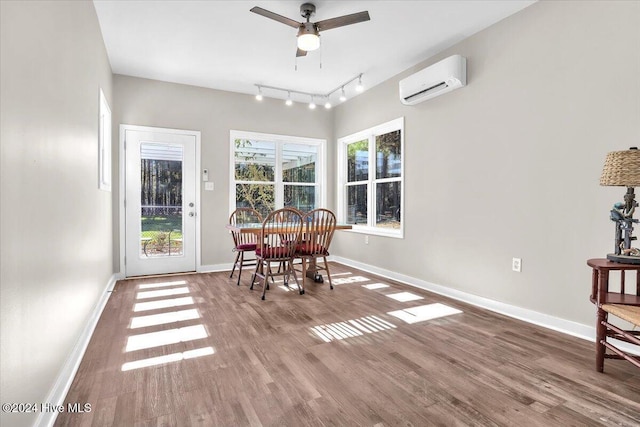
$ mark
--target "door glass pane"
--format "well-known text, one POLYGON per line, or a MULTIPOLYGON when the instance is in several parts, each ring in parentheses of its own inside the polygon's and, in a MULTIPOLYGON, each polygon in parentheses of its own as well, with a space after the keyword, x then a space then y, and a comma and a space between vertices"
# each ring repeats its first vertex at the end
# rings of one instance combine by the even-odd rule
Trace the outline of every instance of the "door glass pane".
POLYGON ((284 185, 284 207, 294 207, 303 212, 308 212, 316 208, 316 186, 302 186, 284 185))
POLYGON ((282 154, 282 168, 283 182, 315 183, 316 179, 317 146, 311 145, 289 144, 284 144, 282 154))
POLYGON ((397 177, 401 177, 401 137, 400 130, 376 136, 376 179, 397 177))
POLYGON ((350 182, 363 181, 368 179, 368 164, 369 160, 368 149, 368 140, 363 140, 347 145, 347 181, 350 182))
POLYGON ((390 182, 377 184, 376 189, 376 226, 395 229, 400 229, 401 186, 401 182, 397 181, 395 182, 390 182))
POLYGON ((142 142, 140 146, 141 170, 141 214, 140 257, 156 257, 183 256, 183 251, 182 181, 183 173, 183 146, 142 142))
POLYGON ((352 185, 347 187, 347 196, 348 200, 347 205, 348 206, 347 213, 347 224, 367 224, 368 220, 367 203, 367 184, 361 185, 352 185))
POLYGON ((272 184, 248 184, 238 183, 236 186, 236 207, 248 207, 259 211, 263 218, 264 218, 275 209, 275 186, 272 184))

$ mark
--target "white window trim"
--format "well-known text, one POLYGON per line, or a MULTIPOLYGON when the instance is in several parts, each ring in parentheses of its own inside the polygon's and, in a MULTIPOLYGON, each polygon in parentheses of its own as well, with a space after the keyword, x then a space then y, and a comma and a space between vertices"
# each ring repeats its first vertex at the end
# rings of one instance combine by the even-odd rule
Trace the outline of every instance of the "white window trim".
POLYGON ((348 144, 367 139, 369 140, 369 163, 367 207, 368 211, 368 225, 354 224, 351 232, 398 238, 404 238, 405 179, 405 150, 404 143, 405 139, 404 122, 404 116, 390 121, 373 127, 338 139, 338 183, 337 218, 339 223, 347 223, 346 213, 347 197, 346 188, 347 184, 346 167, 347 163, 346 148, 348 144), (375 145, 375 136, 391 132, 401 130, 401 163, 402 173, 400 179, 395 178, 375 179, 376 168, 375 145), (375 226, 376 192, 375 184, 387 181, 401 181, 400 229, 389 229, 375 226))
POLYGON ((111 170, 112 166, 112 114, 102 89, 100 89, 99 96, 99 127, 98 150, 98 172, 99 190, 111 191, 112 174, 111 170))
MULTIPOLYGON (((318 207, 326 207, 327 196, 326 157, 326 149, 327 141, 323 139, 283 135, 251 132, 235 130, 231 130, 229 144, 230 149, 229 194, 229 216, 235 209, 236 204, 235 181, 235 139, 242 139, 267 141, 276 143, 275 206, 276 209, 282 208, 284 203, 283 197, 284 189, 284 183, 282 183, 282 175, 280 158, 282 154, 282 144, 299 144, 314 145, 318 147, 317 155, 316 174, 316 185, 320 187, 320 200, 315 201, 318 207)), ((258 184, 265 184, 265 182, 255 182, 258 184)), ((291 184, 295 185, 297 183, 287 183, 287 185, 291 184)))

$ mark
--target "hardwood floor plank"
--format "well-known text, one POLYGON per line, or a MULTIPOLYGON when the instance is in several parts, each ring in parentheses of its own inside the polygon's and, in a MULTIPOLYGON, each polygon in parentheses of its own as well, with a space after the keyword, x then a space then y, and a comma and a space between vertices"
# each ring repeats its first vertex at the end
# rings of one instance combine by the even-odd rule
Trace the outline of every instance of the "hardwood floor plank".
POLYGON ((335 290, 307 279, 305 296, 272 284, 265 301, 260 301, 261 289, 248 290, 249 272, 243 273, 240 287, 224 272, 118 281, 93 335, 64 403, 91 403, 91 413, 61 413, 55 426, 285 426, 570 426, 640 425, 640 371, 627 362, 606 360, 604 373, 596 373, 594 344, 353 269, 332 262, 335 290), (456 314, 410 324, 387 313, 437 303, 463 311, 456 314), (405 303, 387 296, 405 291, 423 298, 405 303), (141 294, 153 290, 186 288, 173 295, 141 294), (368 290, 361 285, 384 282, 388 287, 368 290))

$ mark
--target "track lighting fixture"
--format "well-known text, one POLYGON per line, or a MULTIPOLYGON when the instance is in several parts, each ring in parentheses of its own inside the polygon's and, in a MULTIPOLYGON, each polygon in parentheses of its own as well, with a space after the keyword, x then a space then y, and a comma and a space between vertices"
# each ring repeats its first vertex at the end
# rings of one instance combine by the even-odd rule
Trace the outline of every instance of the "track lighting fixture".
POLYGON ((341 92, 339 99, 342 102, 346 101, 347 99, 344 88, 342 85, 341 92))
POLYGON ((358 78, 358 83, 355 88, 355 89, 357 92, 361 92, 365 89, 364 88, 362 84, 362 74, 360 74, 360 75, 358 78))
POLYGON ((361 73, 337 87, 329 92, 324 94, 304 92, 290 89, 263 85, 255 85, 257 88, 256 100, 261 101, 263 100, 263 88, 269 91, 286 92, 287 96, 285 102, 286 106, 291 106, 293 102, 291 95, 296 94, 310 97, 311 101, 308 105, 310 109, 316 109, 315 98, 324 99, 324 107, 328 109, 332 108, 331 96, 338 91, 340 92, 339 101, 343 102, 347 100, 347 97, 345 87, 357 80, 357 85, 354 89, 358 92, 362 92, 364 90, 362 84, 362 78, 363 74, 361 73))

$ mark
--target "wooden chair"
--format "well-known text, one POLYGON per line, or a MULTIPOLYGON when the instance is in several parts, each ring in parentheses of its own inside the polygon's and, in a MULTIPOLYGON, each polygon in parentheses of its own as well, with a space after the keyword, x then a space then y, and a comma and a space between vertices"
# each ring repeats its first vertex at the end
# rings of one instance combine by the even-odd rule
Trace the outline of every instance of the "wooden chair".
POLYGON ((598 330, 597 342, 615 354, 607 354, 605 358, 625 359, 640 369, 640 356, 635 355, 621 349, 607 339, 611 338, 640 346, 640 331, 636 330, 626 330, 609 322, 608 317, 612 315, 617 317, 636 326, 640 326, 640 306, 627 305, 623 304, 603 304, 601 308, 606 314, 601 323, 604 328, 601 328, 602 332, 598 330))
POLYGON ((318 275, 318 271, 325 269, 331 290, 333 288, 329 268, 326 257, 329 255, 329 248, 335 231, 336 223, 336 218, 334 213, 327 209, 320 208, 308 212, 302 220, 305 224, 303 237, 297 248, 295 257, 302 259, 302 271, 303 281, 308 274, 318 275), (323 266, 320 266, 317 261, 321 257, 323 261, 323 266), (309 268, 306 266, 309 261, 309 268))
MULTIPOLYGON (((246 259, 245 252, 253 252, 257 249, 258 235, 253 233, 242 233, 232 231, 232 235, 234 242, 234 246, 233 251, 237 252, 230 278, 232 278, 237 266, 239 271, 237 282, 238 287, 239 286, 243 266, 255 266, 256 258, 246 259)), ((231 215, 228 222, 233 225, 252 223, 262 223, 263 221, 259 212, 251 208, 237 208, 231 215)))
POLYGON ((289 278, 292 274, 301 294, 305 291, 300 286, 293 265, 293 258, 301 236, 303 224, 301 215, 295 209, 284 208, 273 212, 264 220, 256 252, 256 267, 252 277, 250 290, 252 289, 257 279, 262 279, 263 290, 261 299, 265 300, 266 292, 269 288, 268 281, 269 277, 273 281, 274 276, 284 276, 284 284, 288 287, 289 278), (272 264, 276 264, 282 268, 276 270, 272 264))

